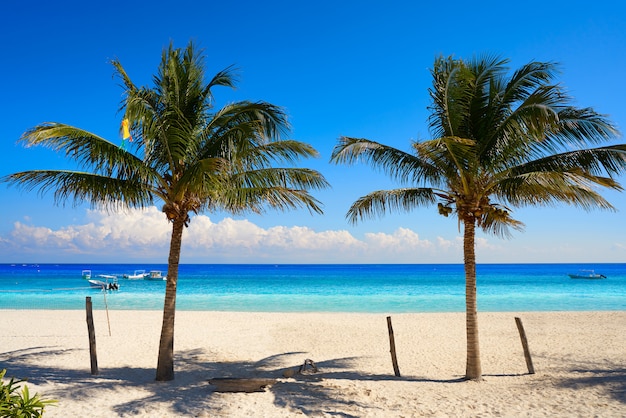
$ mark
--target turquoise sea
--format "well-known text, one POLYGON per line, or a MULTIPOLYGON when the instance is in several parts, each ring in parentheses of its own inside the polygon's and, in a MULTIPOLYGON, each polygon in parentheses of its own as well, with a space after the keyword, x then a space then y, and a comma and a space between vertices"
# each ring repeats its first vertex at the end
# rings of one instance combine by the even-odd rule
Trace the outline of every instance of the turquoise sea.
MULTIPOLYGON (((456 264, 378 265, 232 265, 184 264, 180 266, 177 299, 177 310, 255 311, 276 312, 367 312, 373 313, 428 312, 464 312, 464 266, 456 264)), ((626 264, 483 264, 476 267, 479 311, 595 311, 626 310, 626 264), (607 278, 599 280, 571 279, 567 273, 576 273, 584 269, 591 269, 607 278)), ((103 264, 0 264, 0 309, 84 309, 86 297, 90 295, 95 308, 153 310, 162 310, 165 287, 165 281, 133 280, 123 279, 122 275, 138 269, 167 271, 167 265, 103 264), (101 274, 118 276, 119 290, 108 292, 93 288, 81 276, 82 269, 90 269, 94 278, 101 274)))

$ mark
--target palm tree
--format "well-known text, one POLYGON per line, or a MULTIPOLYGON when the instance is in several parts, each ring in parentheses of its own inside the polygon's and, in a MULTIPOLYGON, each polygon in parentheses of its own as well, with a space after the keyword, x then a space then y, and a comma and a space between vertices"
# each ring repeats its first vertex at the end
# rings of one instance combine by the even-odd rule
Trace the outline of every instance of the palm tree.
POLYGON ((234 87, 235 81, 232 67, 217 73, 206 85, 202 55, 190 41, 186 49, 176 49, 171 45, 165 50, 152 88, 135 86, 118 60, 112 62, 125 88, 125 97, 122 105, 133 141, 129 144, 135 153, 86 131, 60 123, 43 123, 24 133, 21 139, 27 146, 40 145, 60 151, 83 167, 86 171, 42 170, 19 172, 2 179, 30 190, 37 188, 42 192, 53 190, 56 203, 73 198, 75 202, 89 202, 95 206, 116 209, 148 206, 160 202, 167 219, 172 225, 164 308, 156 377, 158 381, 172 380, 174 376, 174 326, 177 282, 183 230, 190 223, 190 214, 205 211, 223 210, 232 213, 261 212, 266 208, 287 209, 305 207, 311 212, 322 213, 320 202, 309 194, 309 190, 327 187, 327 181, 315 170, 292 167, 300 158, 317 156, 314 147, 297 141, 280 139, 289 127, 284 110, 266 102, 236 102, 214 111, 212 89, 216 86, 234 87), (288 168, 277 168, 275 164, 288 164, 288 168))
POLYGON ((614 209, 597 191, 596 186, 623 190, 613 176, 626 170, 626 144, 587 149, 590 144, 598 146, 616 136, 617 130, 606 118, 589 108, 575 108, 561 86, 553 83, 556 67, 553 63, 531 62, 508 76, 507 60, 487 56, 467 61, 441 57, 436 59, 432 70, 433 84, 429 92, 432 100, 429 127, 433 139, 412 143, 413 153, 409 153, 366 139, 340 137, 331 157, 331 162, 351 164, 361 160, 386 173, 406 187, 392 190, 375 191, 358 199, 349 209, 346 217, 352 222, 393 211, 409 211, 417 207, 437 204, 438 211, 442 216, 454 215, 463 227, 463 247, 466 288, 466 322, 467 348, 466 379, 479 380, 481 376, 477 311, 475 238, 476 227, 498 236, 510 237, 511 229, 522 230, 523 224, 512 217, 511 207, 565 203, 588 209, 595 207, 614 209))

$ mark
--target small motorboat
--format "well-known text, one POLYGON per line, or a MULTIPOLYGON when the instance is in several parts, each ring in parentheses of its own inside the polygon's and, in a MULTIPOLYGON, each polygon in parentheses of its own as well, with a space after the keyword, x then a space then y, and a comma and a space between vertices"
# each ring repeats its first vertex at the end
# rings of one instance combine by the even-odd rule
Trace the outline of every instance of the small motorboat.
POLYGON ((153 270, 149 272, 149 274, 144 278, 147 280, 165 280, 168 278, 165 276, 163 276, 161 271, 159 270, 153 270))
POLYGON ((146 278, 149 274, 144 271, 146 270, 135 270, 133 274, 124 274, 122 277, 125 279, 129 279, 133 280, 142 279, 146 278))
POLYGON ((82 270, 82 275, 81 273, 82 278, 87 280, 91 279, 92 274, 91 270, 82 270))
POLYGON ((582 270, 575 274, 568 274, 570 278, 575 279, 604 279, 607 277, 604 275, 595 273, 595 271, 593 270, 582 270))

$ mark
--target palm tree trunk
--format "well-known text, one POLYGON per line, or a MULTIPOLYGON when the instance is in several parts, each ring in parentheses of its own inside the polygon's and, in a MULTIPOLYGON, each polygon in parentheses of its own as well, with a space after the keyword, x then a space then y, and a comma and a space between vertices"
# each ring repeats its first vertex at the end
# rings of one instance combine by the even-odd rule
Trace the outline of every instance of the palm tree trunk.
POLYGON ((177 281, 184 223, 184 219, 175 219, 173 223, 168 264, 165 298, 163 312, 163 318, 156 375, 156 381, 169 381, 174 379, 174 335, 177 281))
POLYGON ((478 326, 477 307, 476 272, 475 243, 475 219, 464 220, 464 259, 466 290, 466 325, 467 347, 466 375, 465 378, 469 380, 480 380, 482 375, 480 357, 478 326))

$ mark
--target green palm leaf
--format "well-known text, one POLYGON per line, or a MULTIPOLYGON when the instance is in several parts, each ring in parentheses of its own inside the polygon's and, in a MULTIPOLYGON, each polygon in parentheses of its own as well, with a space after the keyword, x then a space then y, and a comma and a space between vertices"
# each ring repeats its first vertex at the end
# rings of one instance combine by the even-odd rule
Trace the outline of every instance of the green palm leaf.
POLYGON ((433 204, 436 200, 435 192, 431 189, 425 188, 382 190, 371 193, 358 199, 348 210, 347 217, 350 222, 355 223, 360 219, 381 216, 389 211, 409 211, 418 206, 433 204))
POLYGON ((9 175, 5 180, 17 184, 25 190, 30 191, 37 189, 42 194, 53 191, 55 203, 63 204, 69 200, 73 200, 75 205, 86 202, 98 207, 106 208, 119 209, 130 207, 145 207, 152 204, 154 199, 153 193, 140 182, 126 179, 122 179, 82 172, 77 172, 58 170, 33 170, 9 175))

